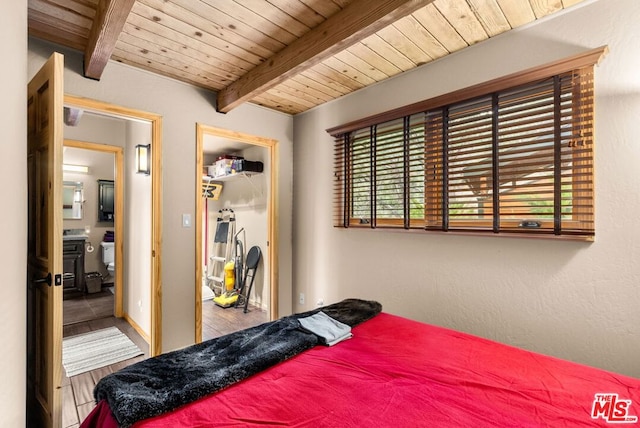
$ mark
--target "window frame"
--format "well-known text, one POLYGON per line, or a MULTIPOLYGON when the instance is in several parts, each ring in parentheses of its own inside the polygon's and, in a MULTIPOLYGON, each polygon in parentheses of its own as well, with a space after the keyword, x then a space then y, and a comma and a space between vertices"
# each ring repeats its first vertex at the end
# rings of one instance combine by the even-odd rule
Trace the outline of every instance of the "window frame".
MULTIPOLYGON (((511 230, 517 236, 530 236, 567 239, 593 240, 595 234, 593 198, 593 97, 593 69, 607 52, 607 47, 603 46, 583 53, 477 85, 335 127, 326 130, 336 141, 334 163, 334 225, 340 227, 390 228, 436 232, 475 234, 509 235, 511 230), (586 216, 590 218, 591 230, 578 228, 559 228, 559 222, 569 226, 573 220, 563 219, 562 182, 559 175, 553 179, 554 217, 543 221, 534 229, 512 226, 512 230, 504 229, 494 223, 510 224, 519 223, 522 219, 507 219, 500 216, 499 192, 492 192, 492 208, 497 206, 498 214, 492 213, 488 219, 455 220, 452 228, 448 221, 450 213, 442 211, 443 224, 435 223, 428 213, 430 207, 449 210, 448 196, 450 192, 447 171, 436 171, 444 182, 435 181, 441 187, 440 191, 433 189, 434 181, 426 179, 432 173, 426 170, 432 166, 434 170, 449 167, 443 158, 450 158, 447 145, 449 121, 447 115, 448 109, 485 99, 491 100, 492 115, 491 120, 492 157, 498 166, 492 166, 493 183, 499 190, 501 185, 495 170, 504 168, 498 159, 497 137, 499 116, 496 107, 500 101, 497 97, 505 93, 552 79, 554 102, 553 146, 554 165, 559 171, 553 174, 562 174, 562 154, 559 142, 564 138, 559 117, 564 117, 557 111, 562 87, 561 79, 569 77, 573 79, 574 73, 587 76, 587 83, 570 84, 581 89, 583 84, 586 89, 585 95, 572 89, 569 119, 574 122, 573 113, 577 116, 573 99, 578 95, 579 101, 589 97, 589 118, 578 119, 589 124, 589 147, 584 150, 591 163, 587 168, 589 182, 591 186, 586 216), (411 140, 411 118, 417 115, 433 115, 441 111, 443 115, 440 153, 427 153, 434 148, 429 146, 427 124, 418 121, 418 126, 423 126, 425 158, 432 155, 436 162, 434 166, 425 161, 423 194, 424 200, 424 218, 414 222, 410 211, 409 178, 408 166, 404 167, 404 213, 402 218, 386 218, 376 215, 377 195, 378 189, 375 185, 377 162, 375 158, 377 139, 397 141, 398 135, 377 134, 377 126, 385 127, 395 122, 404 121, 404 140, 403 165, 408 165, 411 159, 407 156, 411 140), (360 174, 367 171, 367 166, 353 163, 351 139, 354 133, 370 131, 371 180, 369 180, 370 194, 373 200, 369 217, 352 216, 354 171, 360 174), (493 223, 489 228, 486 223, 493 223)), ((572 194, 571 201, 583 198, 572 194)), ((530 146, 537 147, 538 142, 534 139, 530 146)), ((571 204, 579 216, 581 207, 574 208, 571 204)), ((570 161, 571 168, 575 170, 574 161, 570 161)), ((541 167, 539 163, 529 168, 541 167)), ((522 181, 525 175, 515 179, 522 181)), ((571 142, 564 145, 572 148, 571 142)))

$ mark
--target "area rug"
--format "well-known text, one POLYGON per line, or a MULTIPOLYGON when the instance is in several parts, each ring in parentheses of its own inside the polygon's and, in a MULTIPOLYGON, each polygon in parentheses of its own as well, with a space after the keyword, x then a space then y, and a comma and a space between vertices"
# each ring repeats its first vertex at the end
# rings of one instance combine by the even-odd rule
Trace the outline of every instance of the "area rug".
POLYGON ((63 339, 63 363, 67 376, 71 377, 89 371, 144 354, 141 350, 124 334, 116 327, 110 327, 108 328, 68 337, 63 339))

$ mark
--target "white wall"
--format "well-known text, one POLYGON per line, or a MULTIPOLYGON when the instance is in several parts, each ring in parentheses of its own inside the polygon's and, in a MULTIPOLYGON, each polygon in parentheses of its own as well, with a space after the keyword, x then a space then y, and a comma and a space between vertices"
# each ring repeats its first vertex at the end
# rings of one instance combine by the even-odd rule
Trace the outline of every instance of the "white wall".
POLYGON ((124 147, 126 143, 126 122, 125 120, 91 112, 85 111, 77 122, 75 126, 64 125, 64 138, 68 139, 102 144, 114 146, 124 147))
POLYGON ((636 222, 640 208, 640 177, 637 166, 640 159, 640 57, 637 44, 640 37, 640 3, 636 0, 599 0, 585 4, 547 20, 492 39, 411 72, 296 116, 294 123, 296 148, 294 159, 294 296, 303 291, 307 296, 305 309, 313 306, 318 298, 330 302, 351 296, 379 300, 386 311, 438 325, 442 325, 555 356, 640 377, 640 223, 636 222), (366 116, 425 99, 607 44, 611 50, 596 71, 596 241, 591 243, 487 237, 450 236, 433 234, 341 229, 332 227, 332 140, 325 129, 366 116))
POLYGON ((13 427, 24 426, 26 418, 25 409, 26 383, 26 285, 27 241, 27 166, 26 162, 27 146, 26 141, 27 51, 27 0, 16 0, 3 3, 0 7, 0 39, 5 41, 3 49, 4 66, 0 68, 0 92, 4 101, 0 104, 0 181, 5 184, 0 187, 0 196, 4 209, 0 210, 0 257, 2 261, 2 286, 0 290, 0 323, 3 327, 0 336, 3 349, 0 353, 0 426, 13 427))
POLYGON ((149 338, 151 334, 151 306, 150 302, 151 290, 151 247, 152 232, 151 227, 152 209, 152 201, 151 176, 136 173, 136 163, 135 146, 139 144, 144 145, 151 145, 153 151, 151 124, 147 122, 127 121, 126 131, 127 141, 124 157, 124 226, 123 267, 123 278, 124 286, 123 305, 125 312, 142 330, 149 338))
POLYGON ((215 93, 139 70, 114 62, 109 63, 100 81, 82 78, 82 54, 29 38, 29 76, 33 75, 53 50, 57 50, 65 54, 65 93, 72 94, 158 114, 163 115, 162 146, 163 181, 162 208, 162 347, 165 352, 194 343, 195 323, 195 228, 182 228, 182 213, 195 215, 196 181, 195 124, 200 123, 277 140, 280 157, 278 199, 279 215, 278 219, 279 239, 279 315, 289 314, 292 308, 291 290, 292 154, 293 118, 289 116, 247 103, 226 114, 215 113, 215 93))

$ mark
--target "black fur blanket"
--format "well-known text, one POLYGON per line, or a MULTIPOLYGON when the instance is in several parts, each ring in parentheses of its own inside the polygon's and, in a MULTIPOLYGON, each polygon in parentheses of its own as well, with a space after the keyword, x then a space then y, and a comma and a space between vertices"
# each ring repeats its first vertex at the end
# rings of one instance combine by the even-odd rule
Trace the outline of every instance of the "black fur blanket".
POLYGON ((381 305, 376 302, 353 299, 348 299, 341 302, 304 313, 294 315, 237 332, 139 362, 101 379, 94 389, 95 401, 106 400, 119 426, 128 427, 137 421, 165 413, 217 391, 313 347, 319 343, 318 337, 301 329, 297 318, 308 316, 321 310, 331 317, 352 327, 373 317, 381 311, 381 305))

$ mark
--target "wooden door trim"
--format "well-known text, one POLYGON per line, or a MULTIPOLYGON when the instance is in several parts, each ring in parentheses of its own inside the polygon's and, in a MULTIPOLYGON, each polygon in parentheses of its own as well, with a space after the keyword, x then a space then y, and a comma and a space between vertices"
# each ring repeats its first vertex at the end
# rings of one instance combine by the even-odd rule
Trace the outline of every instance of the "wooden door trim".
MULTIPOLYGON (((115 237, 114 241, 118 243, 115 248, 115 266, 123 266, 123 238, 124 222, 120 219, 124 219, 124 205, 123 201, 124 193, 124 148, 110 145, 69 139, 64 139, 64 146, 75 148, 95 151, 103 153, 113 154, 115 162, 115 222, 114 226, 115 232, 115 237)), ((116 269, 114 286, 115 292, 114 315, 119 318, 123 317, 123 269, 116 269)))
POLYGON ((278 169, 278 140, 257 136, 196 123, 196 204, 195 227, 196 236, 195 253, 195 343, 202 342, 202 286, 203 268, 202 264, 203 226, 202 217, 203 203, 201 195, 202 189, 201 185, 204 165, 204 159, 203 148, 205 135, 211 135, 266 148, 270 159, 269 196, 267 203, 267 237, 268 245, 266 250, 269 261, 270 284, 269 299, 269 316, 270 320, 278 319, 278 294, 279 290, 278 251, 278 227, 277 223, 278 213, 278 189, 277 185, 278 169))
POLYGON ((162 353, 162 246, 162 161, 161 157, 162 149, 162 116, 155 114, 86 98, 69 95, 65 95, 65 104, 91 111, 99 112, 123 118, 138 120, 142 119, 151 123, 152 140, 151 161, 152 198, 151 219, 151 278, 150 309, 151 315, 150 347, 150 356, 154 356, 162 353))

